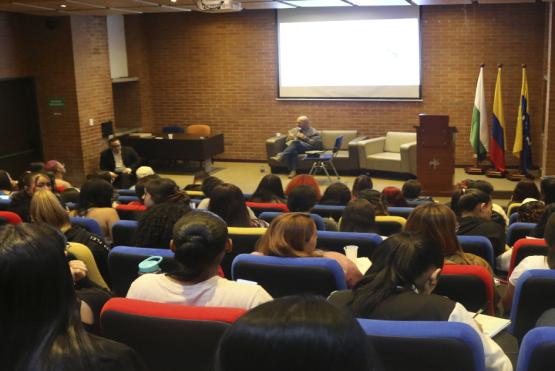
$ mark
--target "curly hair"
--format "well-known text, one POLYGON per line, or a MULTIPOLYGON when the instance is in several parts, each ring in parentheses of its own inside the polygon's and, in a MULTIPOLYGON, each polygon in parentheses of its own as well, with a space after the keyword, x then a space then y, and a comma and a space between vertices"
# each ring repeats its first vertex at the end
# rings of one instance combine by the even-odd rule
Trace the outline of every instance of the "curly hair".
POLYGON ((151 207, 144 212, 138 223, 138 231, 136 237, 135 246, 155 248, 169 248, 169 243, 172 238, 172 231, 175 224, 179 219, 191 210, 188 204, 182 203, 162 203, 151 207))

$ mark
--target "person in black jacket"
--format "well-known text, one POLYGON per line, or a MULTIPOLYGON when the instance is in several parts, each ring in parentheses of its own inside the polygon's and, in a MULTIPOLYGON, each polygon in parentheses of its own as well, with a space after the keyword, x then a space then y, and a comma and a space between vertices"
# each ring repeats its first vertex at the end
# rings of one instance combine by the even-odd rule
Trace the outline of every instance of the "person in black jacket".
POLYGON ((108 143, 110 148, 103 151, 100 157, 100 169, 103 170, 110 171, 113 178, 115 178, 114 185, 117 188, 128 188, 133 185, 135 178, 134 173, 141 164, 141 158, 132 147, 122 147, 121 142, 116 138, 111 138, 108 143))

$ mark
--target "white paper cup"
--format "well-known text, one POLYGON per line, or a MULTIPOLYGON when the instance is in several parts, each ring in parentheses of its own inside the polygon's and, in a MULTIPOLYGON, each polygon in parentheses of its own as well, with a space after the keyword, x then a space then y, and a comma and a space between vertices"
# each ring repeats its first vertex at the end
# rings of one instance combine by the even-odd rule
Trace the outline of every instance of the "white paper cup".
POLYGON ((168 134, 168 139, 173 139, 173 134, 171 133, 168 134))
POLYGON ((355 263, 358 257, 358 246, 354 245, 349 245, 344 247, 345 254, 347 257, 349 259, 355 263))

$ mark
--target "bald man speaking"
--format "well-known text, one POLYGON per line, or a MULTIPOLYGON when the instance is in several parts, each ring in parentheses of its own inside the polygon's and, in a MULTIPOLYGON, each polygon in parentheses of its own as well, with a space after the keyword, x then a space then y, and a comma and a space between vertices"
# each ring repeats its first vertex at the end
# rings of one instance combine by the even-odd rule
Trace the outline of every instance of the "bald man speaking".
POLYGON ((278 161, 284 160, 288 163, 288 168, 290 172, 288 178, 292 178, 296 175, 296 171, 298 159, 297 156, 306 152, 307 151, 318 150, 322 150, 323 148, 322 140, 319 131, 311 127, 309 119, 307 116, 299 116, 297 119, 297 126, 289 131, 285 150, 274 157, 274 159, 278 161))

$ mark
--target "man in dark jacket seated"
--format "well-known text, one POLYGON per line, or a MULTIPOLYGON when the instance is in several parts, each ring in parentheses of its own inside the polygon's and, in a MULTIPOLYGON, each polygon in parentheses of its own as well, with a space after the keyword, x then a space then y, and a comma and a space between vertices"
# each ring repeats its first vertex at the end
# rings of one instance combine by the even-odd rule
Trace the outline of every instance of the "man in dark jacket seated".
POLYGON ((124 147, 123 148, 118 138, 111 138, 108 143, 110 148, 103 151, 100 157, 100 169, 107 171, 109 171, 114 179, 114 187, 119 188, 129 188, 135 183, 135 177, 134 173, 141 164, 141 159, 134 149, 130 147, 124 147))

